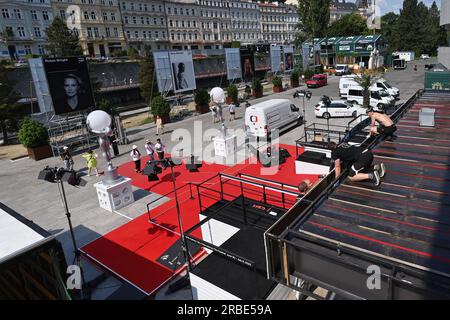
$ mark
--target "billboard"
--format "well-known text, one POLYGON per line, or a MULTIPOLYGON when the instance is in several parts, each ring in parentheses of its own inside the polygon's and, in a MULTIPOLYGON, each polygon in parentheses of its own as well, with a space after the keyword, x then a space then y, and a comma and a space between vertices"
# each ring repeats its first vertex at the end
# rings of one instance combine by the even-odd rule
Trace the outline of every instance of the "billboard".
POLYGON ((255 75, 255 67, 253 49, 241 48, 240 49, 241 62, 242 78, 244 82, 248 82, 252 81, 255 75))
POLYGON ((242 74, 240 56, 239 48, 226 48, 225 51, 226 60, 227 74, 227 79, 229 80, 240 79, 242 76, 242 74))
POLYGON ((171 65, 172 72, 174 84, 174 91, 175 93, 195 90, 196 88, 195 74, 193 64, 192 55, 192 51, 173 51, 169 53, 169 57, 171 65))
POLYGON ((44 68, 51 97, 53 104, 53 108, 56 115, 87 110, 94 107, 95 105, 91 87, 86 57, 65 57, 63 58, 47 58, 43 59, 44 68))
POLYGON ((42 58, 33 58, 28 60, 28 63, 32 77, 38 103, 39 107, 41 113, 52 112, 53 108, 52 100, 50 94, 42 58))
POLYGON ((169 52, 154 52, 153 54, 155 70, 157 81, 158 88, 160 92, 167 92, 174 89, 174 84, 172 76, 172 69, 169 56, 169 52))
POLYGON ((283 46, 279 45, 273 45, 270 47, 271 65, 271 70, 275 73, 284 71, 283 52, 283 46))
POLYGON ((288 45, 283 47, 284 51, 284 63, 285 71, 289 71, 293 70, 294 66, 294 52, 293 47, 292 45, 288 45))

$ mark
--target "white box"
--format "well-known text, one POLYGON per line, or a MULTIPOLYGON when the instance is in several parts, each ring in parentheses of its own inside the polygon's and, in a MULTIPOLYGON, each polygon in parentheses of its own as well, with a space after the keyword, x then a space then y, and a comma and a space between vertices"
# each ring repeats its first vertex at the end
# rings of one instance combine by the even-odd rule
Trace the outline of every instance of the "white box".
POLYGON ((218 156, 227 157, 236 153, 237 147, 236 137, 237 136, 233 135, 225 138, 219 137, 217 137, 213 138, 214 144, 215 155, 218 156))
POLYGON ((314 174, 321 175, 325 175, 329 173, 329 171, 330 167, 328 166, 321 165, 308 162, 304 162, 296 160, 295 162, 295 166, 296 174, 311 174, 316 175, 314 174))
POLYGON ((93 184, 96 189, 100 207, 112 212, 114 210, 116 210, 126 206, 134 202, 134 198, 131 183, 132 179, 125 177, 120 177, 120 180, 116 183, 112 185, 107 185, 103 183, 103 181, 93 184))

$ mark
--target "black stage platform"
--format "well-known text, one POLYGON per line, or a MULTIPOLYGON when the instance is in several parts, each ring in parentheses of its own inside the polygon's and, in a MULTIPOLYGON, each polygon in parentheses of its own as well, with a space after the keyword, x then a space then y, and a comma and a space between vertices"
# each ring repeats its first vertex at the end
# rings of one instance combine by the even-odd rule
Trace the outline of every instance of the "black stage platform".
POLYGON ((398 129, 394 141, 383 141, 374 146, 375 163, 385 162, 387 171, 380 187, 362 183, 351 183, 348 179, 330 194, 328 198, 289 227, 293 232, 284 234, 284 239, 292 244, 288 251, 291 273, 350 298, 385 299, 401 299, 450 298, 450 94, 436 94, 426 93, 417 100, 397 124, 398 129), (381 290, 370 290, 367 286, 367 268, 370 264, 381 267, 382 277, 381 290), (436 127, 419 127, 419 110, 423 107, 436 108, 436 127))
MULTIPOLYGON (((201 213, 208 217, 241 229, 219 247, 220 252, 214 251, 198 264, 191 272, 214 285, 242 299, 260 300, 266 298, 276 285, 276 281, 268 280, 265 256, 264 239, 264 232, 287 210, 276 207, 268 206, 250 199, 245 199, 245 218, 242 206, 242 197, 238 197, 231 202, 222 200, 201 213), (277 217, 268 213, 278 213, 277 217), (225 251, 229 256, 223 255, 225 251), (244 262, 241 257, 245 259, 245 264, 244 262)), ((194 240, 200 240, 189 234, 187 238, 189 247, 198 242, 194 240)), ((187 234, 191 233, 196 228, 192 228, 187 234)))

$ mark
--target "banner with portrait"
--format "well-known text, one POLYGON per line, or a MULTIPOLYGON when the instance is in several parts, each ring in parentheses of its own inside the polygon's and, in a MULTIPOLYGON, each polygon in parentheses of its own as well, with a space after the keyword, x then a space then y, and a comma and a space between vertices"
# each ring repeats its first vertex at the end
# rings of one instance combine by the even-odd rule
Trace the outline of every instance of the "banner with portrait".
POLYGON ((242 78, 244 82, 249 82, 253 80, 255 76, 255 69, 254 54, 252 49, 250 48, 240 48, 241 66, 242 74, 242 78))
POLYGON ((172 73, 172 69, 169 56, 169 52, 165 51, 159 51, 153 53, 154 63, 155 72, 157 81, 158 88, 161 93, 167 92, 174 89, 174 83, 172 73))
POLYGON ((174 83, 174 92, 176 93, 195 90, 196 88, 196 83, 192 55, 192 51, 170 51, 169 56, 171 65, 172 75, 174 83))
POLYGON ((240 56, 239 48, 226 48, 225 51, 226 60, 227 74, 227 80, 241 79, 242 77, 241 63, 240 56))
POLYGON ((294 67, 294 49, 292 45, 287 45, 283 47, 284 55, 284 65, 285 71, 292 71, 294 67))
POLYGON ((91 86, 87 62, 85 57, 62 57, 60 58, 44 58, 43 62, 54 111, 56 115, 83 111, 94 108, 95 104, 91 86))

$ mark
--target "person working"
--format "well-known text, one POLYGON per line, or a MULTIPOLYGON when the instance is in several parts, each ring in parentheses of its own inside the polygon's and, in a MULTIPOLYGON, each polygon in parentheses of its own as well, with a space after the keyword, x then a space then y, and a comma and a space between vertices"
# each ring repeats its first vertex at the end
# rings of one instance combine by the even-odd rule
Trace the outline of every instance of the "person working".
POLYGON ((148 139, 147 138, 146 143, 144 146, 147 153, 151 162, 152 161, 154 160, 154 155, 155 149, 154 151, 154 146, 150 140, 148 139))
POLYGON ((299 193, 301 195, 305 195, 310 188, 311 188, 313 184, 312 184, 311 180, 307 179, 305 179, 300 183, 298 187, 299 193))
POLYGON ((371 120, 371 125, 370 134, 372 135, 376 135, 381 134, 384 136, 383 139, 389 138, 393 138, 392 137, 397 128, 394 123, 389 116, 383 113, 375 111, 372 109, 368 109, 367 113, 371 120), (379 123, 379 127, 376 126, 377 123, 379 123))
POLYGON ((376 165, 371 169, 374 157, 371 151, 362 147, 350 145, 346 143, 341 143, 338 147, 335 142, 330 142, 329 147, 332 152, 331 156, 335 166, 335 178, 339 177, 342 171, 343 162, 348 165, 351 165, 349 172, 349 179, 352 181, 363 181, 368 180, 373 182, 375 186, 379 186, 381 182, 381 178, 385 176, 386 169, 384 164, 376 165))
POLYGON ((157 139, 157 143, 155 145, 155 150, 157 153, 159 160, 160 160, 164 159, 164 155, 165 147, 162 143, 160 139, 157 139))
POLYGON ((91 149, 86 153, 81 156, 86 160, 88 169, 88 176, 91 176, 91 173, 92 169, 95 169, 96 176, 99 176, 99 173, 97 167, 97 159, 98 155, 92 150, 91 149))

